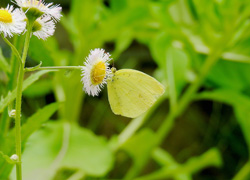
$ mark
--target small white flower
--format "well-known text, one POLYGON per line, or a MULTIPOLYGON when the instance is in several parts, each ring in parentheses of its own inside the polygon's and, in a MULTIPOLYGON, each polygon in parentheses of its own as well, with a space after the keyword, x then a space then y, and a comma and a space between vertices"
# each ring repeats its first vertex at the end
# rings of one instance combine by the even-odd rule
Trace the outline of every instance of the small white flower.
POLYGON ((55 31, 55 25, 54 21, 49 17, 51 16, 43 16, 39 18, 34 22, 32 30, 34 35, 38 37, 39 39, 43 39, 44 40, 53 35, 55 31))
POLYGON ((84 85, 83 89, 88 95, 97 96, 101 90, 101 89, 107 82, 107 78, 110 76, 111 72, 108 61, 109 62, 111 60, 110 55, 109 53, 106 53, 104 49, 102 49, 96 48, 98 49, 91 50, 89 55, 86 59, 86 62, 83 64, 86 65, 82 67, 82 81, 84 85))
POLYGON ((26 27, 25 14, 19 9, 18 8, 14 9, 15 8, 11 5, 10 7, 8 4, 7 8, 0 8, 0 33, 2 32, 6 38, 6 36, 12 37, 14 33, 15 34, 19 34, 23 32, 26 27))
POLYGON ((15 0, 15 1, 19 7, 21 7, 24 12, 27 13, 28 11, 32 11, 33 14, 39 16, 37 17, 41 17, 43 14, 51 16, 54 20, 59 21, 61 17, 61 13, 62 9, 59 5, 53 5, 53 3, 45 3, 44 0, 15 0))

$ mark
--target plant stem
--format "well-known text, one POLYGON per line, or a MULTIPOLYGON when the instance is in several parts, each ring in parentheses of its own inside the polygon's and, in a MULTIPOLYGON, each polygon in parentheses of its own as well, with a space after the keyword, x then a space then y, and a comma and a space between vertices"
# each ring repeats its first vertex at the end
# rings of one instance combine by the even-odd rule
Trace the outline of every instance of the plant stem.
POLYGON ((4 34, 1 34, 1 35, 3 39, 11 48, 13 52, 14 52, 17 57, 17 59, 18 59, 21 64, 22 62, 22 60, 20 55, 18 51, 14 45, 6 38, 2 35, 4 34))
POLYGON ((27 26, 28 28, 26 35, 25 41, 22 58, 21 62, 19 66, 19 71, 17 83, 17 88, 16 107, 16 114, 15 123, 16 141, 16 153, 19 159, 18 158, 18 162, 16 165, 16 179, 18 180, 22 180, 22 176, 21 159, 21 113, 22 95, 22 89, 23 83, 24 71, 25 63, 29 46, 30 38, 31 37, 32 27, 33 23, 29 23, 29 21, 27 26))
MULTIPOLYGON (((11 70, 9 76, 9 81, 7 85, 7 89, 8 91, 12 91, 14 86, 16 82, 17 73, 18 71, 18 67, 19 61, 17 60, 18 56, 17 58, 14 52, 13 54, 12 52, 10 61, 11 63, 11 70)), ((10 118, 8 112, 8 108, 5 108, 4 113, 3 111, 2 117, 0 121, 0 141, 1 143, 3 141, 3 137, 5 137, 8 131, 9 126, 10 122, 10 118)), ((20 43, 16 43, 18 42, 20 38, 17 36, 15 36, 13 41, 14 47, 17 47, 17 49, 20 49, 20 43)), ((13 107, 13 101, 11 104, 11 110, 13 107)))
POLYGON ((82 66, 53 66, 49 67, 43 67, 33 68, 35 69, 31 68, 25 68, 26 73, 27 72, 30 71, 45 70, 49 70, 53 69, 58 70, 62 69, 67 70, 73 70, 77 69, 81 70, 82 68, 82 66))

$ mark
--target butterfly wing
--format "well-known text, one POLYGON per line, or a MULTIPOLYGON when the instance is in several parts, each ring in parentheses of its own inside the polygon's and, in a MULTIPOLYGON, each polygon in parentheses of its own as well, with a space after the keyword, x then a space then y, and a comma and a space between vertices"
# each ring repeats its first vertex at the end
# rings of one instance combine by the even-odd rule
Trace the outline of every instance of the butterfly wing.
POLYGON ((108 96, 110 105, 112 110, 115 114, 133 118, 137 117, 150 108, 158 98, 164 93, 164 86, 152 77, 146 74, 139 71, 127 69, 123 69, 115 72, 112 78, 108 82, 108 96))

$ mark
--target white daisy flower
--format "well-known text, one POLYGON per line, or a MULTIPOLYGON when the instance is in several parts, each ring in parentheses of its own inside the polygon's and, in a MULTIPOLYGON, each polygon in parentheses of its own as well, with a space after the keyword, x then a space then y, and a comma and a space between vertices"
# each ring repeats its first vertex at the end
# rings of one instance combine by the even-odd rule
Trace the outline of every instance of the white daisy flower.
POLYGON ((97 96, 103 87, 107 82, 107 78, 111 75, 111 71, 109 67, 109 63, 108 63, 111 59, 109 53, 106 53, 104 49, 102 49, 96 48, 98 49, 91 50, 89 55, 86 59, 86 62, 83 64, 86 65, 82 67, 82 81, 84 85, 83 89, 88 95, 97 96))
POLYGON ((62 16, 61 14, 62 8, 58 5, 53 5, 53 3, 45 3, 44 0, 15 0, 15 1, 19 7, 23 8, 22 9, 25 13, 28 18, 31 16, 35 17, 36 18, 40 17, 45 14, 51 16, 54 20, 59 21, 61 16, 62 16))
POLYGON ((11 5, 10 7, 8 4, 7 8, 0 8, 0 33, 2 32, 6 38, 6 36, 12 37, 14 33, 15 34, 19 34, 23 32, 26 26, 25 15, 21 10, 17 8, 15 10, 14 7, 11 5))
POLYGON ((34 22, 32 30, 34 35, 38 37, 39 39, 43 39, 44 40, 53 35, 55 31, 55 25, 54 21, 49 17, 51 16, 43 16, 39 18, 34 22))

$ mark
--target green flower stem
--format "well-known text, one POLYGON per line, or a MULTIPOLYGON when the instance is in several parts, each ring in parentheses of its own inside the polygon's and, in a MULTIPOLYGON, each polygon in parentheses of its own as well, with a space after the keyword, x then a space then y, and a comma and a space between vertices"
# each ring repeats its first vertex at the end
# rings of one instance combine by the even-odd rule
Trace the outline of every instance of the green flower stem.
POLYGON ((45 67, 31 68, 25 68, 26 73, 27 72, 31 71, 44 70, 62 70, 60 69, 67 70, 73 70, 77 69, 81 70, 82 68, 82 66, 53 66, 49 67, 45 67))
POLYGON ((22 94, 22 90, 24 73, 25 71, 24 72, 25 63, 29 46, 30 38, 31 38, 32 28, 33 23, 28 23, 28 27, 26 35, 25 41, 22 58, 19 68, 19 71, 17 83, 17 88, 16 107, 16 114, 15 123, 16 141, 16 153, 19 159, 17 164, 16 165, 16 179, 18 180, 22 180, 22 176, 21 159, 21 112, 22 94))
POLYGON ((20 55, 18 51, 14 45, 6 38, 2 35, 4 34, 1 34, 1 35, 3 39, 11 48, 13 52, 14 52, 17 57, 17 59, 18 59, 21 64, 22 62, 22 60, 20 55))

